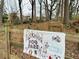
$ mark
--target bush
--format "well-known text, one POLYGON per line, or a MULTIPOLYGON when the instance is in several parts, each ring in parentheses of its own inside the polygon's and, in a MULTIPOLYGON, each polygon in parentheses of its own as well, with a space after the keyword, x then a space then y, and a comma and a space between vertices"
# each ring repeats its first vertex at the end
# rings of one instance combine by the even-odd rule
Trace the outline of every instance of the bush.
POLYGON ((22 21, 18 19, 20 18, 17 18, 13 20, 13 24, 16 25, 20 24, 21 22, 22 21))
POLYGON ((7 22, 8 16, 7 15, 3 15, 2 19, 2 23, 3 23, 7 22))
POLYGON ((13 24, 16 25, 20 24, 21 22, 21 21, 17 19, 18 20, 13 21, 13 24))

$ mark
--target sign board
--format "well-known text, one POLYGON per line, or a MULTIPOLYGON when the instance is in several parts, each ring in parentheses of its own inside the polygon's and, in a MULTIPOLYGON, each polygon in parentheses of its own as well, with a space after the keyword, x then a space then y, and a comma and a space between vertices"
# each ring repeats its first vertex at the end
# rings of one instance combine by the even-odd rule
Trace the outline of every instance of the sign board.
POLYGON ((29 54, 38 58, 39 59, 64 59, 65 53, 65 34, 60 32, 53 32, 41 31, 35 30, 25 29, 24 32, 24 48, 23 52, 27 54, 29 54))

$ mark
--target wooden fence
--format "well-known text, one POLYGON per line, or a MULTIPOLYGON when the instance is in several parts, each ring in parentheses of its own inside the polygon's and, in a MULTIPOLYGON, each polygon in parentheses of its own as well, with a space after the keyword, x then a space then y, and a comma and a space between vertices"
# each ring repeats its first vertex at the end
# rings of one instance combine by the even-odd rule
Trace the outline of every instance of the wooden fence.
MULTIPOLYGON (((13 29, 9 27, 7 24, 4 29, 1 30, 0 31, 5 32, 4 37, 5 37, 5 41, 6 41, 6 47, 5 48, 6 49, 6 59, 12 59, 13 57, 16 56, 16 54, 19 56, 17 58, 14 58, 14 59, 23 59, 23 58, 26 58, 27 59, 28 58, 28 59, 36 59, 35 57, 30 56, 23 53, 23 30, 22 29, 13 29), (19 57, 19 58, 18 58, 19 57)), ((79 33, 78 34, 69 34, 69 33, 66 33, 66 41, 75 42, 75 43, 79 43, 79 33)), ((62 31, 63 32, 63 28, 62 28, 62 25, 59 26, 59 25, 54 25, 54 26, 53 25, 51 26, 51 25, 49 25, 49 28, 51 32, 53 28, 54 27, 56 28, 56 26, 57 26, 57 28, 60 28, 60 30, 59 31, 62 31)), ((68 56, 65 57, 70 58, 68 56)), ((53 29, 56 30, 56 29, 53 29)), ((58 31, 58 30, 57 31, 58 31)), ((4 58, 3 59, 4 59, 4 58)))
MULTIPOLYGON (((22 50, 23 50, 23 30, 15 29, 10 29, 10 33, 9 31, 10 35, 10 41, 11 39, 10 44, 13 46, 15 46, 15 49, 19 48, 22 50), (19 40, 18 41, 18 39, 19 39, 19 40), (16 48, 16 47, 17 47, 18 48, 16 48)), ((70 34, 66 33, 66 41, 75 42, 75 43, 79 43, 79 34, 70 34)), ((26 55, 27 58, 30 59, 34 59, 32 58, 36 59, 33 57, 29 57, 26 55)), ((17 53, 17 54, 21 54, 22 52, 21 50, 21 53, 17 53)), ((66 58, 71 58, 67 56, 66 56, 66 58)), ((13 54, 12 50, 11 51, 13 54)), ((13 49, 12 47, 11 49, 13 49)), ((20 52, 19 50, 18 52, 20 52)), ((25 55, 23 56, 25 57, 25 55)))

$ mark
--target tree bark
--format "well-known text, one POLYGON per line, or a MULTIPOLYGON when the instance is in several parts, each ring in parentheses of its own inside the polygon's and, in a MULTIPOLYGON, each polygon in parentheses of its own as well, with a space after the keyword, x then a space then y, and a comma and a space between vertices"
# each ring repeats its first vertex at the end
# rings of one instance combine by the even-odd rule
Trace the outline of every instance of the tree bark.
POLYGON ((35 22, 36 22, 36 0, 29 0, 31 4, 32 8, 32 21, 35 22))
POLYGON ((52 2, 51 0, 50 11, 50 20, 52 20, 52 11, 53 5, 52 7, 52 2))
POLYGON ((33 10, 33 16, 32 14, 33 18, 33 22, 36 22, 36 0, 35 0, 32 2, 33 8, 32 6, 33 10))
POLYGON ((57 8, 56 15, 57 22, 59 17, 60 12, 60 4, 57 8))
POLYGON ((0 3, 0 22, 2 22, 2 20, 3 10, 4 0, 1 0, 0 3))
POLYGON ((49 20, 49 15, 48 6, 48 2, 49 1, 45 0, 45 10, 46 20, 49 20))
POLYGON ((42 4, 40 4, 40 20, 42 20, 42 4))
POLYGON ((22 14, 22 10, 21 3, 22 5, 22 0, 18 0, 19 4, 20 14, 20 20, 22 24, 23 22, 22 14))
MULTIPOLYGON (((76 7, 76 16, 78 16, 78 11, 79 7, 77 7, 78 5, 79 0, 77 0, 76 7)), ((78 17, 77 18, 78 20, 78 17)))
POLYGON ((61 20, 63 24, 64 20, 63 22, 64 15, 63 17, 64 13, 64 0, 61 0, 61 20))
POLYGON ((64 3, 64 24, 68 24, 69 20, 69 0, 65 0, 64 3))

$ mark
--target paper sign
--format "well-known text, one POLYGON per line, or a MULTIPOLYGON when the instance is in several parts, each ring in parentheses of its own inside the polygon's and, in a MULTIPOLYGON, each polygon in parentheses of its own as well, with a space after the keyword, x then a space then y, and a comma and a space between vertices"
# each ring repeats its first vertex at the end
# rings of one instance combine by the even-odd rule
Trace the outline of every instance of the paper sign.
POLYGON ((36 57, 40 59, 64 59, 65 53, 65 34, 60 32, 53 32, 41 31, 35 30, 25 29, 24 32, 24 48, 23 52, 27 54, 29 54, 36 57))

